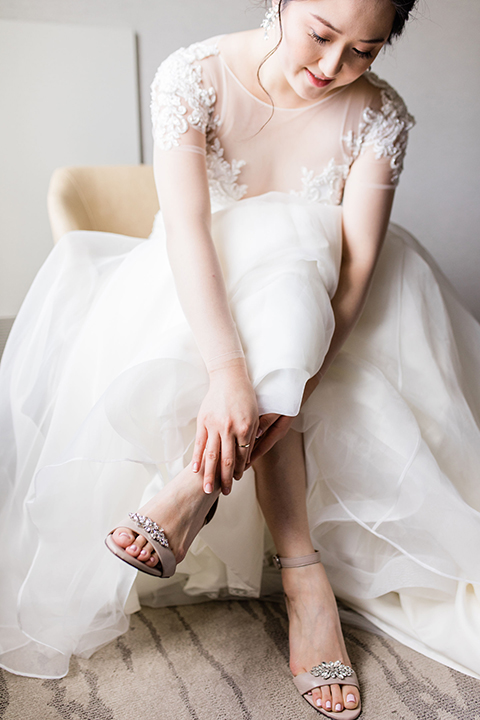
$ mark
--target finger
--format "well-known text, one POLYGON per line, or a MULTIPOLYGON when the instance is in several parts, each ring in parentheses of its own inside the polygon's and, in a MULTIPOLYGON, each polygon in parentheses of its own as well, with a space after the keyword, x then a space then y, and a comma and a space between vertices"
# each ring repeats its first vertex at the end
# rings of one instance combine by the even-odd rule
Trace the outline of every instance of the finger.
POLYGON ((231 435, 222 438, 221 453, 221 481, 222 493, 227 496, 231 491, 235 465, 235 456, 236 452, 235 443, 235 438, 231 435))
POLYGON ((246 465, 250 465, 251 458, 255 445, 256 439, 258 435, 259 429, 259 423, 257 423, 254 428, 253 430, 250 438, 248 452, 246 462, 244 469, 245 470, 246 465))
POLYGON ((208 494, 213 492, 218 461, 220 453, 220 437, 217 435, 208 436, 208 439, 205 450, 205 469, 203 485, 204 491, 208 494))
MULTIPOLYGON (((252 457, 255 450, 256 445, 260 442, 259 429, 258 427, 256 431, 252 436, 250 440, 250 446, 248 449, 248 454, 247 459, 245 463, 245 467, 243 468, 243 472, 245 472, 251 468, 252 464, 252 457)), ((235 478, 238 480, 241 478, 235 478)))
POLYGON ((282 426, 275 426, 270 428, 269 432, 258 441, 257 442, 254 447, 250 462, 253 463, 269 451, 287 432, 282 426))
POLYGON ((202 463, 204 451, 207 443, 208 435, 206 428, 203 425, 199 427, 197 425, 197 430, 195 442, 194 450, 192 458, 192 469, 195 473, 199 471, 202 463))
POLYGON ((236 446, 235 460, 234 477, 237 480, 241 479, 243 474, 249 453, 251 444, 247 441, 243 442, 239 442, 236 446))
POLYGON ((250 458, 255 444, 255 439, 258 432, 258 420, 252 427, 249 436, 243 435, 243 440, 237 438, 235 471, 234 476, 238 481, 242 476, 245 470, 246 465, 250 462, 250 458))
POLYGON ((261 415, 259 419, 258 428, 256 435, 256 438, 261 437, 276 421, 280 416, 274 413, 266 413, 268 414, 261 415))

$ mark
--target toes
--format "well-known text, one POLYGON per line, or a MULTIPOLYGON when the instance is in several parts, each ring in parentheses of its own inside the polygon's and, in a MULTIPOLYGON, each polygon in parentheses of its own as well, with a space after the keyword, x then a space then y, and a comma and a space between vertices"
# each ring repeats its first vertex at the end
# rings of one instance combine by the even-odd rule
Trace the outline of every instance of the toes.
POLYGON ((332 699, 331 686, 323 686, 321 689, 321 694, 322 706, 328 711, 332 711, 332 699))
POLYGON ((148 545, 147 540, 141 535, 137 535, 135 539, 134 544, 141 550, 148 545))
POLYGON ((344 708, 343 697, 341 687, 338 685, 331 685, 332 705, 332 710, 335 712, 341 712, 344 708))
POLYGON ((123 548, 132 556, 143 562, 150 567, 154 567, 158 564, 159 559, 150 543, 141 535, 137 535, 129 529, 120 527, 115 530, 112 536, 115 543, 119 546, 123 548))
POLYGON ((154 550, 151 544, 147 542, 142 547, 138 541, 139 539, 138 537, 134 543, 140 548, 140 552, 137 558, 145 562, 149 560, 154 550))
POLYGON ((127 528, 120 527, 115 530, 112 536, 115 543, 122 548, 126 548, 132 544, 135 540, 135 536, 133 532, 127 528))
MULTIPOLYGON (((135 535, 134 533, 134 538, 132 542, 125 550, 133 557, 138 557, 147 544, 145 538, 140 535, 135 535)), ((148 557, 148 554, 144 556, 144 557, 148 557)))
POLYGON ((316 707, 322 707, 322 693, 320 688, 317 688, 313 689, 311 694, 313 703, 316 707))
POLYGON ((353 686, 343 686, 342 691, 344 702, 345 707, 348 709, 355 709, 358 705, 358 689, 353 686))
POLYGON ((137 535, 134 540, 132 544, 126 548, 127 552, 134 557, 138 558, 139 560, 144 561, 148 560, 153 550, 152 546, 147 542, 145 538, 140 535, 137 535))

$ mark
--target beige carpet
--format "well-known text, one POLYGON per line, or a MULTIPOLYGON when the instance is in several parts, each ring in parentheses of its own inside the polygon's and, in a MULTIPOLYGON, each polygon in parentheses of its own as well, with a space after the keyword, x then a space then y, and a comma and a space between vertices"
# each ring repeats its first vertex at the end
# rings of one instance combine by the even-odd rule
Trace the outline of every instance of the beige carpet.
MULTIPOLYGON (((282 603, 251 601, 227 601, 154 610, 147 608, 133 616, 129 632, 97 653, 89 660, 74 659, 67 678, 59 680, 43 680, 20 677, 0 670, 0 720, 307 720, 321 717, 298 695, 292 683, 288 666, 287 611, 282 603)), ((428 660, 394 641, 346 626, 345 633, 349 654, 362 686, 364 720, 480 720, 480 682, 428 660)), ((0 355, 11 324, 9 320, 0 320, 0 355)))
MULTIPOLYGON (((66 678, 58 680, 28 679, 3 672, 0 676, 0 720, 186 720, 313 720, 321 717, 300 698, 291 681, 288 666, 287 620, 284 604, 258 601, 226 601, 162 609, 145 609, 133 616, 129 633, 94 654, 90 660, 75 659, 66 678)), ((393 641, 345 627, 347 647, 362 684, 364 720, 475 720, 480 719, 480 683, 423 657, 393 641)))

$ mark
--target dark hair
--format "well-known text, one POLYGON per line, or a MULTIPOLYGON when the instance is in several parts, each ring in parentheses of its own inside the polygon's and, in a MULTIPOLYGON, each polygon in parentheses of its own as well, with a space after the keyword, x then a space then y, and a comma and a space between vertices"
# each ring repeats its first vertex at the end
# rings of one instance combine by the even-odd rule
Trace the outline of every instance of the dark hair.
MULTIPOLYGON (((418 0, 390 0, 395 10, 395 15, 391 31, 387 43, 390 44, 392 40, 398 37, 402 34, 410 13, 413 9, 417 1, 418 0)), ((279 6, 280 14, 280 23, 281 21, 281 12, 291 0, 280 0, 279 6)), ((267 0, 266 5, 269 4, 267 0)))
POLYGON ((390 35, 387 42, 391 43, 393 39, 401 35, 411 12, 416 4, 417 0, 389 0, 394 7, 395 11, 395 16, 390 35))

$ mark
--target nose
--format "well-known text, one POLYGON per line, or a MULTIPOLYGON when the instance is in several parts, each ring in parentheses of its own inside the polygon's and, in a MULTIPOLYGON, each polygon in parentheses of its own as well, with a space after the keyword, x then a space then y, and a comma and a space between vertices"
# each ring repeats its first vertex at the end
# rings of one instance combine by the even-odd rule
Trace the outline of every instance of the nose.
POLYGON ((343 66, 343 49, 341 48, 331 46, 324 49, 318 63, 321 73, 328 78, 335 78, 341 70, 343 66))

